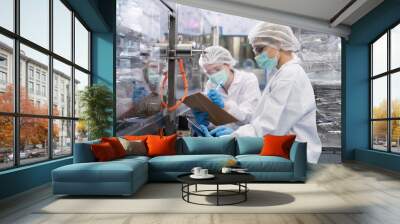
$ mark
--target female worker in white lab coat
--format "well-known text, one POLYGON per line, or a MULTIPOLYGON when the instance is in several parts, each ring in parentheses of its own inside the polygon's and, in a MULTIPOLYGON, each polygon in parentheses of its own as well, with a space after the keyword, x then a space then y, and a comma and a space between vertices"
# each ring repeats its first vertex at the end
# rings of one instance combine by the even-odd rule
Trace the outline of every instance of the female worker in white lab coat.
POLYGON ((244 136, 257 136, 261 137, 267 134, 276 135, 296 134, 296 141, 307 142, 307 160, 311 163, 317 163, 321 152, 321 143, 317 132, 316 117, 316 106, 314 92, 311 83, 304 70, 299 63, 299 59, 292 53, 300 49, 300 45, 298 41, 290 27, 269 23, 263 22, 254 27, 250 32, 248 37, 251 44, 256 55, 255 59, 258 65, 270 73, 268 82, 249 123, 240 127, 234 131, 224 127, 219 127, 221 133, 230 134, 237 137, 244 136))
MULTIPOLYGON (((200 57, 199 64, 203 70, 207 74, 208 80, 204 92, 214 103, 232 115, 237 118, 238 122, 228 125, 231 129, 235 129, 241 125, 247 124, 250 120, 261 94, 257 77, 253 73, 241 71, 233 68, 236 62, 228 50, 220 46, 212 46, 206 48, 200 57)), ((207 127, 207 117, 202 117, 207 115, 206 113, 196 112, 195 113, 196 120, 207 127)))

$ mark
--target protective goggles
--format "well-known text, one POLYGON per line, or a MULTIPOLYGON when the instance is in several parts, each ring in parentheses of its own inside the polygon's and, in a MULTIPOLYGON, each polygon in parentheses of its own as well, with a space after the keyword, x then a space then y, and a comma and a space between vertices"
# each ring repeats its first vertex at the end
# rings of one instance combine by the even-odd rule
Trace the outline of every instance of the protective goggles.
POLYGON ((263 52, 263 51, 266 46, 264 45, 260 45, 258 46, 254 46, 252 50, 253 50, 253 52, 257 55, 263 52))

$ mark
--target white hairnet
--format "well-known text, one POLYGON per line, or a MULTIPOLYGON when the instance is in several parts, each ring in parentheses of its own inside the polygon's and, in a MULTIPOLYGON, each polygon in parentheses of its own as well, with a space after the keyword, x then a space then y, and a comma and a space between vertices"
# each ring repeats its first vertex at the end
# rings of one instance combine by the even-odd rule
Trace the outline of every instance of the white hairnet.
POLYGON ((211 46, 206 48, 205 48, 199 59, 199 64, 204 70, 204 65, 209 64, 227 64, 233 67, 236 63, 231 54, 228 50, 220 46, 211 46))
POLYGON ((300 50, 300 44, 298 40, 295 36, 291 28, 287 26, 281 25, 266 22, 262 22, 258 24, 253 28, 252 28, 248 35, 249 42, 253 46, 263 45, 268 46, 287 51, 292 51, 294 52, 300 50))

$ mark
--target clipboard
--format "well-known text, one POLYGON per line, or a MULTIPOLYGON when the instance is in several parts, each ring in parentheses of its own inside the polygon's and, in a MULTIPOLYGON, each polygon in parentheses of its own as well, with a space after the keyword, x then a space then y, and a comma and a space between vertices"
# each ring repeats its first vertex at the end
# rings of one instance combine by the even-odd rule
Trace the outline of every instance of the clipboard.
POLYGON ((202 112, 207 112, 209 115, 209 119, 215 126, 223 125, 236 122, 238 121, 235 117, 212 102, 209 98, 202 94, 202 93, 199 92, 186 97, 183 103, 192 109, 195 109, 202 112))

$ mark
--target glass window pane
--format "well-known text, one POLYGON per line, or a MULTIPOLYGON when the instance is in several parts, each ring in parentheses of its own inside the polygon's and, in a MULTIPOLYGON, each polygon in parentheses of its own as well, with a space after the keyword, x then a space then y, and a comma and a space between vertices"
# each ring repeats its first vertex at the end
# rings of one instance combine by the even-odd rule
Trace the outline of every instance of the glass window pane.
POLYGON ((72 117, 72 83, 71 66, 65 64, 55 59, 53 61, 53 92, 52 90, 53 98, 53 115, 65 117, 72 117))
POLYGON ((79 117, 81 113, 80 100, 80 96, 81 92, 85 89, 85 87, 89 86, 89 75, 80 71, 81 70, 75 69, 75 117, 79 117))
POLYGON ((75 17, 75 63, 86 69, 89 69, 89 33, 79 20, 75 17))
POLYGON ((394 69, 400 67, 400 24, 391 30, 391 69, 394 69))
POLYGON ((82 142, 84 142, 88 140, 88 131, 86 123, 84 120, 77 120, 79 121, 75 121, 75 143, 82 142))
POLYGON ((373 121, 372 124, 372 133, 373 149, 385 151, 387 151, 387 121, 373 121))
POLYGON ((0 112, 13 112, 14 102, 14 88, 13 57, 13 40, 2 35, 0 35, 0 112))
POLYGON ((12 167, 14 162, 13 145, 13 118, 9 116, 0 116, 0 166, 0 170, 5 168, 12 167))
POLYGON ((391 143, 392 141, 391 150, 393 152, 400 153, 400 120, 395 120, 391 121, 391 143))
POLYGON ((21 117, 20 120, 20 163, 25 164, 32 163, 48 159, 49 158, 48 147, 48 119, 41 118, 21 117))
POLYGON ((48 63, 49 59, 48 56, 22 44, 21 43, 20 76, 20 107, 21 113, 29 114, 33 114, 48 115, 48 106, 49 102, 48 91, 48 63))
POLYGON ((13 21, 14 13, 14 8, 13 3, 14 5, 14 0, 1 0, 0 3, 0 26, 9 30, 12 31, 14 30, 14 25, 13 21))
POLYGON ((28 0, 20 0, 20 32, 22 36, 28 39, 33 42, 34 42, 43 47, 48 48, 49 42, 49 0, 34 0, 36 1, 28 0))
POLYGON ((53 157, 59 157, 69 155, 73 154, 72 153, 72 121, 70 120, 53 120, 53 132, 52 136, 53 140, 53 157))
POLYGON ((72 12, 59 0, 53 0, 53 51, 58 54, 70 60, 71 60, 71 50, 72 42, 71 44, 72 32, 72 24, 71 20, 72 16, 72 12))
POLYGON ((372 101, 373 109, 373 113, 372 118, 387 118, 387 77, 385 76, 377 79, 374 79, 372 85, 373 89, 372 90, 373 97, 372 101))
POLYGON ((380 74, 387 71, 387 34, 385 34, 374 43, 373 42, 372 49, 373 47, 372 56, 372 60, 373 76, 380 74))
POLYGON ((400 76, 400 72, 396 73, 391 75, 391 116, 393 117, 400 118, 400 76))

